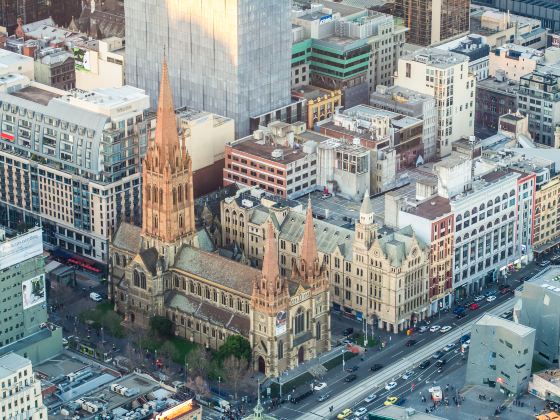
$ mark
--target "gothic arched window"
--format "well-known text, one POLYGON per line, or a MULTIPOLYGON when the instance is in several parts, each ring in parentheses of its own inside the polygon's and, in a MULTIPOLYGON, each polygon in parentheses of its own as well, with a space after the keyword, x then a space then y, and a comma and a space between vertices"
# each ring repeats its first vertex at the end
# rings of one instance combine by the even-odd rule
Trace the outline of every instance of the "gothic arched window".
POLYGON ((282 340, 279 340, 277 344, 278 347, 277 348, 278 359, 282 359, 283 357, 284 348, 283 350, 284 344, 282 340))
POLYGON ((305 316, 304 312, 302 308, 298 308, 295 318, 294 332, 296 335, 304 331, 305 320, 305 316))
POLYGON ((316 340, 320 340, 321 338, 321 324, 319 320, 316 324, 316 340))

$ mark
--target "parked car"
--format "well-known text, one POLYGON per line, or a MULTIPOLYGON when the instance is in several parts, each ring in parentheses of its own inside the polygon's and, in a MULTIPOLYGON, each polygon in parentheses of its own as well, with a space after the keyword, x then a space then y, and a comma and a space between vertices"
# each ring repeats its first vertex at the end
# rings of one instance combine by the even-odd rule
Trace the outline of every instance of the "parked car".
POLYGON ((383 365, 381 364, 374 364, 374 365, 370 367, 370 371, 374 372, 379 370, 383 368, 383 365))
POLYGON ((438 360, 436 359, 440 359, 443 355, 444 357, 444 352, 442 351, 438 351, 432 355, 432 358, 438 360))
POLYGON ((434 325, 430 327, 430 332, 436 332, 442 327, 438 325, 434 325))
POLYGON ((96 302, 99 302, 103 300, 101 296, 99 294, 95 292, 91 292, 89 295, 90 299, 96 302))
POLYGON ((337 419, 341 420, 344 419, 345 419, 351 415, 352 415, 353 411, 349 408, 346 409, 345 408, 342 412, 337 415, 337 419))
POLYGON ((318 397, 318 401, 321 402, 325 401, 330 398, 330 394, 328 393, 326 393, 318 397))
POLYGON ((367 413, 367 409, 364 407, 359 407, 354 413, 354 414, 356 417, 360 417, 366 414, 367 413))
POLYGON ((510 286, 509 286, 502 288, 500 291, 501 294, 504 295, 508 293, 512 290, 510 286))
POLYGON ((441 359, 437 360, 435 364, 438 368, 446 364, 446 359, 441 359))
POLYGON ((474 300, 475 302, 479 302, 485 299, 485 296, 479 295, 477 296, 475 296, 474 300))
POLYGON ((450 326, 445 326, 441 328, 440 333, 445 333, 451 330, 453 328, 450 326))
POLYGON ((314 382, 313 388, 315 391, 319 391, 327 387, 327 384, 324 382, 316 382, 315 384, 314 382))
POLYGON ((424 332, 428 331, 429 327, 427 326, 421 326, 418 328, 418 332, 421 333, 426 333, 424 332))
POLYGON ((363 400, 367 403, 370 403, 376 399, 377 397, 378 396, 374 393, 370 394, 363 400))
POLYGON ((354 333, 354 329, 351 327, 346 328, 343 332, 343 335, 346 336, 348 336, 354 333))
POLYGON ((397 382, 393 381, 391 381, 385 385, 385 390, 390 391, 397 387, 397 382))
POLYGON ((447 345, 443 348, 444 353, 445 352, 448 352, 454 349, 455 345, 455 343, 451 343, 447 345))
POLYGON ((459 306, 453 309, 453 314, 457 315, 458 314, 463 313, 465 311, 465 307, 461 306, 459 306))
POLYGON ((475 310, 479 308, 481 306, 477 303, 472 303, 469 307, 470 310, 475 310))
POLYGON ((460 342, 463 343, 470 339, 470 333, 468 333, 464 335, 460 338, 460 342))
POLYGON ((404 344, 408 347, 414 346, 417 342, 416 340, 411 339, 409 340, 404 344))
POLYGON ((492 295, 490 297, 489 295, 486 299, 487 302, 492 302, 496 300, 496 296, 492 295))
POLYGON ((456 315, 456 319, 461 319, 467 316, 466 315, 464 312, 456 315))
POLYGON ((442 366, 441 366, 437 369, 437 373, 442 373, 444 371, 444 367, 442 366))
POLYGON ((425 369, 430 366, 431 363, 430 360, 424 360, 424 361, 420 363, 418 367, 421 369, 425 369))
POLYGON ((414 372, 413 370, 407 370, 402 376, 403 379, 406 380, 407 380, 413 376, 414 372))
POLYGON ((495 296, 497 292, 494 290, 488 290, 488 291, 484 293, 484 295, 486 298, 490 296, 495 296))
POLYGON ((394 405, 398 400, 398 397, 390 396, 392 397, 388 397, 384 403, 385 407, 386 406, 394 405))
POLYGON ((358 370, 358 366, 356 365, 354 366, 353 366, 345 368, 345 371, 350 373, 355 372, 358 370))
POLYGON ((348 383, 354 381, 357 377, 357 375, 355 374, 349 374, 351 375, 347 375, 344 379, 344 381, 348 383))

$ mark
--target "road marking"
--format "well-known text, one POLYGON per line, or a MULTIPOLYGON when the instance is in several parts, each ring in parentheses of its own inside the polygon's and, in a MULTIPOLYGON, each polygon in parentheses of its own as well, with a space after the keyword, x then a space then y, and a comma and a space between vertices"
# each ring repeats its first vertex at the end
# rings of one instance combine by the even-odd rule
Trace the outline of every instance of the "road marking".
POLYGON ((394 354, 391 356, 389 357, 393 358, 396 357, 401 354, 404 353, 404 350, 399 352, 395 354, 394 354))

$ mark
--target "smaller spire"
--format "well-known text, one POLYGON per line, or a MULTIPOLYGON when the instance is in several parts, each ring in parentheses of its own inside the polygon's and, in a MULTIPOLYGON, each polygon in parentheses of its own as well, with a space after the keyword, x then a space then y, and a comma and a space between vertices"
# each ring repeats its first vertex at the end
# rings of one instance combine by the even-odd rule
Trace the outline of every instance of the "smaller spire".
MULTIPOLYGON (((309 197, 308 204, 306 212, 306 216, 301 248, 301 255, 302 265, 301 270, 307 272, 314 269, 315 262, 318 258, 317 243, 314 228, 314 223, 313 219, 311 197, 309 197)), ((306 274, 302 272, 301 274, 306 274)))
POLYGON ((370 190, 366 189, 363 200, 360 210, 360 213, 365 214, 373 213, 373 210, 369 194, 369 191, 370 190))
POLYGON ((279 271, 278 258, 277 244, 274 235, 274 229, 273 224, 270 219, 267 224, 264 255, 263 263, 262 272, 263 277, 269 282, 269 285, 276 285, 276 282, 280 275, 279 271))

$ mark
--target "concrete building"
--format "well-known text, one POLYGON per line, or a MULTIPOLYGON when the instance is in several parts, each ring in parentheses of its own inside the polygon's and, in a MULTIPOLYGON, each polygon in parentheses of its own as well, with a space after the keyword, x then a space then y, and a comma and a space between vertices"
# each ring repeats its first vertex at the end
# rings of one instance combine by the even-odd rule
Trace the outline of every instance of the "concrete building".
POLYGON ((505 78, 519 83, 520 78, 532 72, 536 69, 538 63, 544 61, 544 52, 532 48, 509 43, 495 49, 489 59, 489 74, 495 78, 497 71, 503 71, 505 78))
POLYGON ((173 53, 168 54, 172 89, 178 107, 187 106, 235 119, 236 138, 249 135, 249 118, 289 104, 291 73, 290 67, 291 45, 290 2, 279 3, 275 0, 263 0, 256 3, 251 0, 235 0, 227 3, 219 0, 200 1, 192 0, 175 0, 164 2, 153 0, 138 0, 125 3, 126 33, 135 35, 127 38, 126 49, 126 83, 144 89, 155 105, 163 60, 162 48, 173 53), (161 48, 147 48, 155 44, 161 48))
POLYGON ((35 80, 39 83, 50 86, 57 89, 66 90, 73 90, 76 86, 76 79, 75 62, 73 54, 61 48, 45 48, 38 52, 37 57, 34 62, 35 74, 35 80))
POLYGON ((262 189, 281 196, 289 198, 298 197, 316 189, 317 185, 317 143, 309 140, 319 137, 314 132, 305 132, 305 123, 291 125, 280 121, 276 121, 248 136, 226 145, 225 152, 226 157, 223 173, 224 187, 233 183, 248 186, 258 186, 262 189), (303 138, 300 146, 296 141, 296 135, 303 138))
POLYGON ((3 413, 6 418, 23 418, 33 420, 48 419, 47 409, 43 402, 41 390, 41 381, 35 378, 34 375, 31 360, 13 353, 0 357, 0 381, 5 384, 2 388, 3 395, 2 399, 3 413))
POLYGON ((235 138, 235 123, 232 119, 196 109, 184 107, 176 110, 179 129, 185 136, 186 146, 192 161, 194 196, 198 197, 220 188, 222 184, 222 173, 225 161, 225 150, 226 144, 235 138))
POLYGON ((72 49, 74 56, 85 57, 76 68, 76 88, 84 90, 91 90, 103 88, 115 88, 125 85, 125 66, 124 62, 125 58, 125 38, 113 37, 100 40, 89 40, 80 42, 75 44, 72 49))
MULTIPOLYGON (((547 47, 547 28, 551 28, 551 26, 543 23, 530 14, 523 16, 519 13, 515 14, 513 10, 505 8, 501 11, 497 9, 473 4, 471 8, 470 21, 470 32, 484 36, 492 50, 505 44, 512 43, 523 46, 538 49, 543 49, 547 47)), ((477 3, 487 2, 482 0, 477 3)))
POLYGON ((430 306, 428 314, 432 315, 444 308, 449 308, 453 301, 453 278, 454 234, 455 225, 454 220, 454 215, 451 210, 449 199, 439 196, 431 197, 415 206, 408 206, 399 211, 398 219, 399 227, 410 225, 417 236, 430 247, 430 258, 428 266, 429 274, 429 296, 430 306))
POLYGON ((399 60, 398 74, 395 80, 395 85, 418 91, 424 94, 432 95, 437 98, 438 124, 436 155, 443 158, 451 153, 452 143, 462 137, 468 137, 474 133, 474 97, 476 80, 474 75, 469 73, 468 63, 469 59, 466 55, 429 48, 420 50, 399 60))
POLYGON ((469 58, 469 70, 476 75, 476 80, 479 81, 486 79, 489 74, 489 62, 490 48, 486 41, 485 37, 475 34, 471 34, 438 46, 436 47, 439 49, 449 51, 465 55, 469 58))
POLYGON ((520 111, 529 117, 529 131, 534 142, 549 146, 554 146, 555 142, 555 131, 556 125, 560 124, 560 74, 556 74, 538 70, 521 77, 520 82, 520 87, 518 93, 518 106, 520 111))
POLYGON ((468 34, 469 30, 469 16, 470 2, 465 0, 437 0, 429 1, 395 0, 395 14, 404 20, 405 26, 409 28, 407 35, 407 42, 413 44, 423 46, 428 46, 443 43, 458 37, 468 34))
POLYGON ((471 340, 468 359, 466 379, 467 383, 478 385, 493 383, 507 395, 522 395, 527 391, 530 378, 535 340, 535 329, 496 316, 485 314, 473 326, 471 333, 471 340))
POLYGON ((499 71, 495 77, 489 77, 485 80, 477 81, 475 100, 475 126, 478 131, 498 132, 499 127, 498 125, 500 116, 517 111, 517 94, 520 84, 506 79, 503 72, 499 71))
POLYGON ((292 97, 298 99, 305 99, 307 106, 307 128, 312 130, 317 122, 330 118, 338 107, 341 106, 342 100, 342 92, 339 90, 332 91, 309 85, 300 86, 292 91, 292 97))
POLYGON ((33 58, 29 57, 4 49, 0 49, 0 76, 17 73, 25 76, 31 80, 34 80, 34 65, 33 58))
POLYGON ((537 396, 537 397, 547 401, 560 401, 560 369, 547 369, 542 371, 533 373, 529 386, 529 394, 537 396))
POLYGON ((424 161, 434 160, 436 156, 437 131, 438 127, 436 102, 433 96, 397 86, 390 87, 378 85, 375 91, 370 94, 370 105, 374 107, 386 110, 422 120, 423 124, 422 140, 424 152, 422 154, 424 161))
POLYGON ((140 224, 140 158, 144 153, 148 141, 150 128, 147 116, 149 101, 143 91, 129 86, 90 92, 76 91, 69 93, 27 80, 8 92, 0 93, 1 150, 0 155, 0 221, 12 230, 21 224, 43 226, 45 243, 50 247, 60 247, 69 251, 100 262, 108 261, 108 243, 111 232, 122 219, 140 224))
POLYGON ((34 363, 39 363, 58 354, 62 351, 62 329, 51 324, 47 324, 46 289, 42 240, 42 231, 37 227, 22 234, 7 238, 4 230, 0 228, 0 263, 2 287, 2 292, 5 300, 0 307, 5 316, 0 324, 2 334, 0 338, 0 357, 13 352, 30 359, 34 363))
POLYGON ((552 266, 523 284, 523 290, 518 293, 519 299, 514 308, 514 320, 519 323, 535 329, 536 333, 534 358, 544 365, 557 368, 560 356, 560 267, 552 266))
POLYGON ((557 198, 560 197, 560 175, 557 175, 542 185, 538 185, 535 194, 534 225, 534 232, 533 249, 535 253, 540 254, 560 245, 560 200, 557 198))

